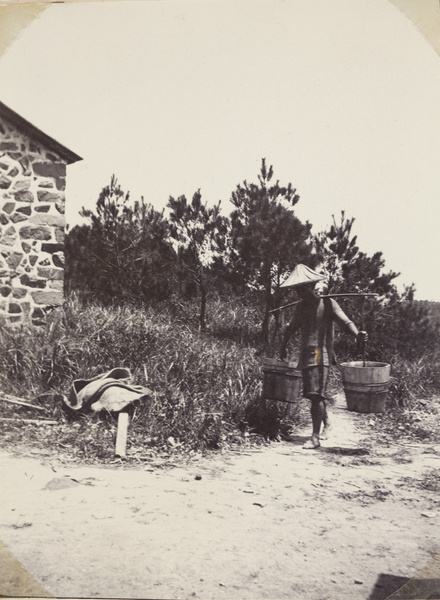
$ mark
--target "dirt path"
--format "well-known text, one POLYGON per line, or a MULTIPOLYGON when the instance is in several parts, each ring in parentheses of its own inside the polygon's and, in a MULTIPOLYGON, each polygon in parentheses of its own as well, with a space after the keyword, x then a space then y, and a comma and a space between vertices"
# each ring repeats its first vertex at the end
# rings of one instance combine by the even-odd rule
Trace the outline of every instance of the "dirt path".
MULTIPOLYGON (((301 431, 290 441, 194 460, 184 465, 160 470, 149 465, 135 470, 127 465, 104 468, 63 465, 51 455, 18 458, 7 452, 0 453, 0 536, 6 546, 43 587, 29 583, 26 594, 22 579, 7 566, 0 579, 0 594, 10 596, 37 595, 43 588, 55 597, 114 598, 206 599, 383 600, 430 562, 423 581, 425 595, 400 597, 440 598, 440 584, 439 561, 431 562, 440 549, 439 498, 430 476, 440 469, 440 446, 409 443, 378 445, 368 433, 374 430, 374 416, 348 413, 340 397, 333 409, 333 435, 318 452, 301 449, 308 431, 301 431)), ((7 563, 6 550, 0 556, 7 563)))

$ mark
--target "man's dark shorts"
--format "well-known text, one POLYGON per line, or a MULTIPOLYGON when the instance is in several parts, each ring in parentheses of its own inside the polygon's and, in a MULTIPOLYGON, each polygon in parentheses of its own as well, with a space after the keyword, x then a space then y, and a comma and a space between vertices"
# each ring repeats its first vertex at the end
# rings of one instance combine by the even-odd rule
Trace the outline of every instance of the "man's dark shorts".
POLYGON ((303 392, 304 397, 311 399, 317 398, 317 396, 324 398, 326 397, 326 390, 329 374, 329 366, 318 365, 320 366, 314 366, 308 367, 302 370, 303 392))

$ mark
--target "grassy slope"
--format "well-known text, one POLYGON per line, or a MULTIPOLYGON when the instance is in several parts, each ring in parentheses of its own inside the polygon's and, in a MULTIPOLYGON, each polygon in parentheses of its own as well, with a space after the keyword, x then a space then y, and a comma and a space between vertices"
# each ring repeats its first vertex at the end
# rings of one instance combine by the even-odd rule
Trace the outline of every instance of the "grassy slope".
MULTIPOLYGON (((139 455, 156 448, 214 449, 241 442, 254 433, 270 439, 286 433, 299 417, 299 409, 287 415, 284 406, 271 402, 261 402, 262 359, 257 350, 259 315, 254 309, 236 305, 232 302, 217 301, 209 304, 210 327, 204 335, 198 332, 195 306, 187 304, 155 310, 141 311, 129 307, 110 309, 93 306, 84 308, 73 302, 68 302, 62 320, 51 319, 45 329, 9 332, 3 329, 0 335, 0 390, 30 400, 38 398, 37 402, 46 409, 45 417, 57 419, 57 426, 24 425, 18 421, 0 423, 4 444, 27 442, 66 449, 83 458, 112 459, 117 420, 114 414, 73 415, 63 408, 62 396, 69 393, 74 379, 94 377, 116 367, 126 367, 132 372, 132 383, 147 386, 152 392, 147 401, 139 403, 132 415, 129 444, 131 453, 139 455)), ((430 438, 438 428, 433 424, 438 415, 437 402, 419 399, 432 397, 432 386, 426 385, 433 366, 424 362, 411 364, 401 360, 395 366, 389 415, 382 421, 391 432, 396 423, 419 437, 430 438)), ((0 402, 0 416, 33 418, 42 417, 35 410, 0 402)))
MULTIPOLYGON (((111 446, 108 442, 115 433, 115 415, 95 414, 79 416, 63 409, 62 395, 68 395, 74 379, 94 377, 116 367, 125 367, 131 370, 133 384, 146 386, 152 391, 147 400, 139 404, 132 415, 131 438, 133 444, 161 446, 170 442, 190 448, 219 448, 247 434, 257 431, 266 436, 276 436, 290 424, 274 403, 261 404, 261 359, 255 351, 255 340, 258 336, 258 317, 253 310, 218 302, 211 305, 211 329, 202 335, 192 323, 192 307, 186 306, 170 309, 141 311, 129 307, 109 309, 93 306, 83 308, 73 302, 67 304, 63 320, 49 325, 46 330, 3 332, 0 357, 0 390, 26 399, 39 398, 39 403, 47 409, 47 416, 60 419, 60 427, 44 432, 46 442, 72 446, 75 440, 85 455, 106 455, 111 446)), ((34 417, 31 410, 0 402, 3 416, 25 415, 34 417)), ((2 423, 6 440, 14 438, 13 425, 2 423)), ((35 442, 39 435, 38 428, 33 434, 31 430, 27 433, 35 442)))

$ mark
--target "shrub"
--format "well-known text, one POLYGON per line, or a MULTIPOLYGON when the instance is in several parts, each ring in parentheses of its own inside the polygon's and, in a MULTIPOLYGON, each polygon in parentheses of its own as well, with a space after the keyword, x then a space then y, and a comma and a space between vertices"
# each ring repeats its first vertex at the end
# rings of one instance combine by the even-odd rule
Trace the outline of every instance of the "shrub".
POLYGON ((402 407, 413 408, 419 399, 430 397, 438 393, 440 389, 440 374, 439 370, 440 356, 440 352, 435 355, 425 355, 417 360, 410 361, 399 356, 395 356, 390 360, 391 368, 391 379, 389 391, 389 402, 390 408, 402 407))

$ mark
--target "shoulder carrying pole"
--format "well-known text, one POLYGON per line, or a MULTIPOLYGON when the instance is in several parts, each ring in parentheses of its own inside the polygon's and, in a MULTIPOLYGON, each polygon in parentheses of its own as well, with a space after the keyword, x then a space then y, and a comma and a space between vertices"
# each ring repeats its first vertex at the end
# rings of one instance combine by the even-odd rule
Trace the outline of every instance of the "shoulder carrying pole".
MULTIPOLYGON (((353 293, 344 293, 328 294, 319 296, 319 298, 324 298, 347 297, 354 297, 359 296, 364 298, 369 296, 372 297, 376 297, 380 295, 377 293, 351 292, 353 293)), ((279 307, 271 310, 270 309, 269 313, 273 313, 293 306, 297 304, 302 301, 299 300, 279 307)))

